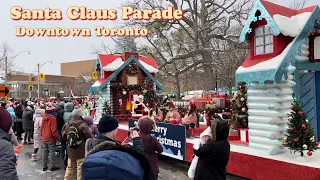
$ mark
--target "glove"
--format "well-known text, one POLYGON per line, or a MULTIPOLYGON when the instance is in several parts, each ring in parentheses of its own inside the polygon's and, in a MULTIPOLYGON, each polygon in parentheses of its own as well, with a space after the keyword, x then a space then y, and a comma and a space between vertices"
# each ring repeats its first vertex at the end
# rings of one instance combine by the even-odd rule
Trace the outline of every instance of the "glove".
POLYGON ((196 150, 198 150, 199 149, 201 144, 200 140, 195 140, 193 148, 196 150))

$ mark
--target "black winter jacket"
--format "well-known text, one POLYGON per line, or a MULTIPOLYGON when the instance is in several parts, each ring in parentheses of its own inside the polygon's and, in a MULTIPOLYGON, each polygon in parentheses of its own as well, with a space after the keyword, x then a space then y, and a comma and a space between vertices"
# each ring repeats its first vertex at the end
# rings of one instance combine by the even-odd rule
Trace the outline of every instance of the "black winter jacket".
POLYGON ((10 141, 11 139, 10 135, 6 133, 1 129, 0 130, 0 179, 5 180, 17 180, 19 179, 17 173, 15 164, 16 162, 16 157, 14 152, 13 147, 10 141))
POLYGON ((64 114, 64 107, 61 106, 57 106, 55 109, 55 115, 57 123, 57 130, 62 130, 63 127, 65 123, 64 120, 63 116, 64 114))
POLYGON ((230 145, 227 139, 229 132, 229 127, 227 121, 218 121, 216 128, 216 141, 210 140, 199 148, 199 150, 194 150, 195 155, 199 157, 194 180, 226 180, 226 167, 228 163, 230 154, 230 145))

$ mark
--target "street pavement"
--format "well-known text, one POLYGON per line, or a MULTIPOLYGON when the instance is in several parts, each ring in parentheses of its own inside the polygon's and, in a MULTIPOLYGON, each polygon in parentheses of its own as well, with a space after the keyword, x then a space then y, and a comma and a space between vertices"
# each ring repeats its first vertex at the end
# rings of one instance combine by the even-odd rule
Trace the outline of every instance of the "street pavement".
MULTIPOLYGON (((63 162, 60 158, 56 157, 56 162, 61 168, 60 170, 51 172, 49 171, 42 171, 42 161, 31 162, 31 155, 33 151, 33 145, 25 145, 21 150, 18 160, 17 172, 20 180, 63 180, 64 174, 65 172, 63 162)), ((165 157, 160 157, 159 162, 160 169, 159 180, 185 180, 189 179, 187 175, 188 164, 165 157)), ((242 180, 242 178, 235 177, 231 176, 228 176, 227 180, 242 180)), ((41 148, 38 153, 41 154, 41 148)))

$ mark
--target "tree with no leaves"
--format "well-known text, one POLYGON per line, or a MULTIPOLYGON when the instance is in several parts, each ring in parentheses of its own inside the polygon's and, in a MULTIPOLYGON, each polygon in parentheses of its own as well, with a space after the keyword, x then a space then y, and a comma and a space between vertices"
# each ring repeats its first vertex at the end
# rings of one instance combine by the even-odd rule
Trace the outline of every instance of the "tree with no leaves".
POLYGON ((174 82, 176 90, 180 91, 192 81, 200 85, 199 89, 209 90, 214 88, 216 81, 223 82, 225 86, 230 86, 233 82, 234 73, 236 69, 243 61, 247 54, 247 48, 246 44, 238 43, 239 29, 244 21, 247 17, 252 4, 252 0, 197 0, 193 1, 187 0, 161 0, 157 1, 139 0, 128 4, 136 9, 159 9, 163 10, 172 5, 174 8, 183 10, 184 16, 182 20, 142 21, 131 21, 129 25, 137 27, 147 27, 149 31, 149 36, 145 37, 151 46, 145 46, 140 49, 146 54, 155 58, 159 65, 159 69, 166 80, 174 82), (239 57, 240 63, 237 62, 239 57))

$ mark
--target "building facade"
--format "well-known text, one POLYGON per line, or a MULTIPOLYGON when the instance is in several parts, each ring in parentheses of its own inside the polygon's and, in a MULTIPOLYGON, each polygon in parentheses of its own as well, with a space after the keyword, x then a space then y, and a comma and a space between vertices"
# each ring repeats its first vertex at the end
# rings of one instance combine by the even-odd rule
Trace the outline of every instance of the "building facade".
MULTIPOLYGON (((9 76, 8 79, 8 84, 10 87, 10 97, 12 98, 23 99, 33 97, 37 97, 38 95, 38 76, 36 76, 30 77, 30 74, 24 73, 20 73, 18 74, 14 74, 9 76), (31 91, 28 89, 28 85, 29 81, 33 83, 33 87, 31 91)), ((70 86, 71 86, 76 82, 76 78, 73 76, 51 75, 45 75, 45 79, 40 81, 40 96, 41 98, 46 97, 52 97, 67 96, 67 93, 69 93, 70 86)))

